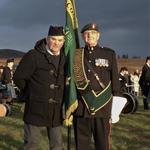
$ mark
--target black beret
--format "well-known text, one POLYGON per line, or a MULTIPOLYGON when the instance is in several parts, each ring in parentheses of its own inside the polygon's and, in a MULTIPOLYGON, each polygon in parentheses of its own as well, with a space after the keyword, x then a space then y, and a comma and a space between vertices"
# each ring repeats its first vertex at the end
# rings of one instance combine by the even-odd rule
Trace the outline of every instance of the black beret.
POLYGON ((64 36, 65 34, 64 35, 64 30, 62 26, 50 26, 48 33, 48 36, 64 36))
POLYGON ((14 59, 12 58, 8 59, 7 58, 7 63, 14 62, 14 59))
POLYGON ((146 63, 149 59, 150 61, 150 57, 149 55, 146 59, 146 63))
POLYGON ((99 30, 98 26, 94 23, 91 23, 86 25, 82 28, 81 33, 82 33, 87 30, 94 30, 99 32, 99 30))

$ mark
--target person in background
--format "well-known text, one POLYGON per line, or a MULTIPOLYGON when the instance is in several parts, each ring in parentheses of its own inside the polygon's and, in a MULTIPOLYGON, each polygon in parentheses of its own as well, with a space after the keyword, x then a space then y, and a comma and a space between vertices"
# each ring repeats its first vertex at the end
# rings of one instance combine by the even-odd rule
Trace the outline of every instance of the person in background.
POLYGON ((24 55, 16 70, 13 78, 15 83, 22 92, 24 96, 25 106, 23 119, 24 121, 24 150, 37 150, 39 146, 41 130, 43 129, 43 126, 47 131, 49 142, 49 150, 63 150, 63 144, 61 128, 62 122, 62 106, 64 87, 64 72, 65 58, 63 46, 64 44, 64 30, 62 26, 50 26, 49 31, 47 37, 43 39, 38 41, 35 45, 34 49, 31 50, 24 55))
POLYGON ((1 77, 3 72, 3 68, 4 68, 2 64, 0 67, 0 102, 1 104, 1 100, 3 97, 3 89, 5 89, 1 81, 1 77))
POLYGON ((4 66, 1 65, 0 68, 0 81, 1 83, 1 78, 3 71, 4 66))
POLYGON ((127 84, 127 91, 128 93, 132 93, 133 87, 133 82, 131 80, 131 75, 132 75, 128 70, 128 68, 124 76, 126 78, 127 84))
POLYGON ((7 85, 6 86, 7 91, 5 92, 4 93, 4 98, 8 98, 9 100, 7 101, 13 101, 11 100, 16 98, 15 88, 14 90, 13 83, 14 85, 13 81, 14 67, 13 69, 14 63, 14 59, 7 59, 7 61, 5 67, 4 66, 3 71, 1 77, 1 82, 3 85, 7 85))
POLYGON ((144 95, 143 102, 144 106, 144 110, 148 110, 149 108, 148 104, 150 101, 150 57, 149 55, 146 59, 146 61, 142 69, 142 73, 140 77, 139 83, 142 90, 142 94, 144 95))
POLYGON ((2 74, 1 77, 2 84, 6 84, 14 82, 13 81, 12 79, 13 75, 13 70, 14 72, 13 68, 14 64, 14 59, 7 59, 6 64, 3 68, 2 74))
POLYGON ((138 70, 134 70, 136 71, 132 74, 134 75, 131 75, 131 80, 133 84, 133 94, 137 96, 139 96, 139 71, 138 70))
POLYGON ((76 81, 77 88, 78 94, 78 107, 74 113, 74 121, 75 141, 77 150, 90 150, 91 148, 90 146, 92 135, 94 139, 95 149, 100 150, 110 150, 110 141, 111 119, 112 95, 120 95, 118 72, 116 60, 116 56, 115 51, 109 48, 100 46, 98 43, 101 34, 97 24, 91 23, 84 26, 81 31, 82 37, 85 43, 85 47, 82 49, 77 49, 76 51, 74 67, 74 73, 76 81))
POLYGON ((128 75, 128 69, 125 67, 121 67, 120 71, 119 72, 119 76, 120 86, 120 90, 123 94, 124 93, 128 92, 128 86, 127 88, 128 84, 127 80, 126 75, 128 75))

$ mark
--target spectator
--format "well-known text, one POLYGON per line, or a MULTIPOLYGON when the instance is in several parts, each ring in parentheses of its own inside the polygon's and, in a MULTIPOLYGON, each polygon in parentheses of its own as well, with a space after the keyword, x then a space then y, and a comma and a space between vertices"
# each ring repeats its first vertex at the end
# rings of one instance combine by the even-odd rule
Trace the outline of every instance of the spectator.
POLYGON ((1 77, 3 72, 3 68, 4 68, 1 64, 0 69, 0 83, 1 81, 1 77))
POLYGON ((142 90, 142 94, 144 95, 143 102, 144 106, 144 110, 148 110, 149 108, 148 104, 150 101, 150 57, 149 55, 146 59, 146 61, 142 69, 142 73, 140 77, 139 83, 142 90))
POLYGON ((131 80, 133 84, 133 94, 137 96, 139 96, 139 75, 138 71, 135 71, 133 75, 131 75, 131 80))
POLYGON ((8 98, 9 100, 7 101, 11 101, 11 100, 16 98, 16 95, 15 90, 13 86, 13 78, 12 80, 14 71, 13 69, 14 63, 14 59, 7 59, 6 65, 3 69, 3 71, 1 77, 1 83, 5 85, 6 85, 7 90, 8 91, 4 92, 4 97, 8 98))
POLYGON ((128 92, 128 88, 127 85, 128 87, 127 78, 124 76, 128 75, 128 69, 125 67, 121 67, 119 74, 120 87, 120 91, 124 93, 127 92, 128 92))

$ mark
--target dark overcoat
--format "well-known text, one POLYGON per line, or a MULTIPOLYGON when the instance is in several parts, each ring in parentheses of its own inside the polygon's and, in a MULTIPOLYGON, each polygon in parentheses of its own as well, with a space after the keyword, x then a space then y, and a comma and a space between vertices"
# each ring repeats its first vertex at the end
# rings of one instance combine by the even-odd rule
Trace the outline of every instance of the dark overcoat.
POLYGON ((150 89, 150 67, 146 64, 145 64, 142 69, 142 73, 140 77, 139 83, 142 90, 142 94, 147 97, 148 95, 148 93, 150 89))
MULTIPOLYGON (((111 83, 112 95, 116 96, 120 96, 120 87, 118 73, 116 58, 115 52, 111 49, 105 47, 101 47, 98 45, 91 49, 86 46, 84 52, 84 66, 86 75, 90 83, 92 90, 101 92, 103 90, 100 86, 95 78, 94 74, 90 69, 87 64, 87 63, 91 63, 90 64, 99 77, 102 82, 106 87, 111 80, 111 83)), ((95 115, 90 115, 85 104, 82 99, 79 92, 78 96, 79 102, 78 108, 77 109, 75 113, 76 116, 89 117, 95 117, 110 118, 111 114, 112 101, 109 102, 103 107, 99 110, 97 111, 95 115)))
POLYGON ((61 109, 63 97, 64 83, 64 71, 65 57, 62 49, 60 54, 60 58, 58 68, 56 69, 54 61, 55 61, 55 56, 50 55, 47 51, 46 48, 46 40, 44 39, 42 40, 37 42, 34 49, 25 54, 17 68, 14 74, 14 78, 13 78, 15 83, 19 88, 22 91, 26 92, 26 98, 24 116, 24 120, 25 122, 33 125, 42 126, 47 126, 52 127, 60 125, 62 121, 62 114, 61 109))

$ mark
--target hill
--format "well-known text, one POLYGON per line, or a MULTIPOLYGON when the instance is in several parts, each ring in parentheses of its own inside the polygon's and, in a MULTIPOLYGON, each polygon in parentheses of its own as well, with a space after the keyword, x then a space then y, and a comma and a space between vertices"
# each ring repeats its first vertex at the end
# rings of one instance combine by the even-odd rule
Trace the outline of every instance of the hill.
POLYGON ((9 49, 0 49, 0 58, 5 58, 3 59, 12 58, 18 58, 22 57, 25 53, 17 50, 9 49))

